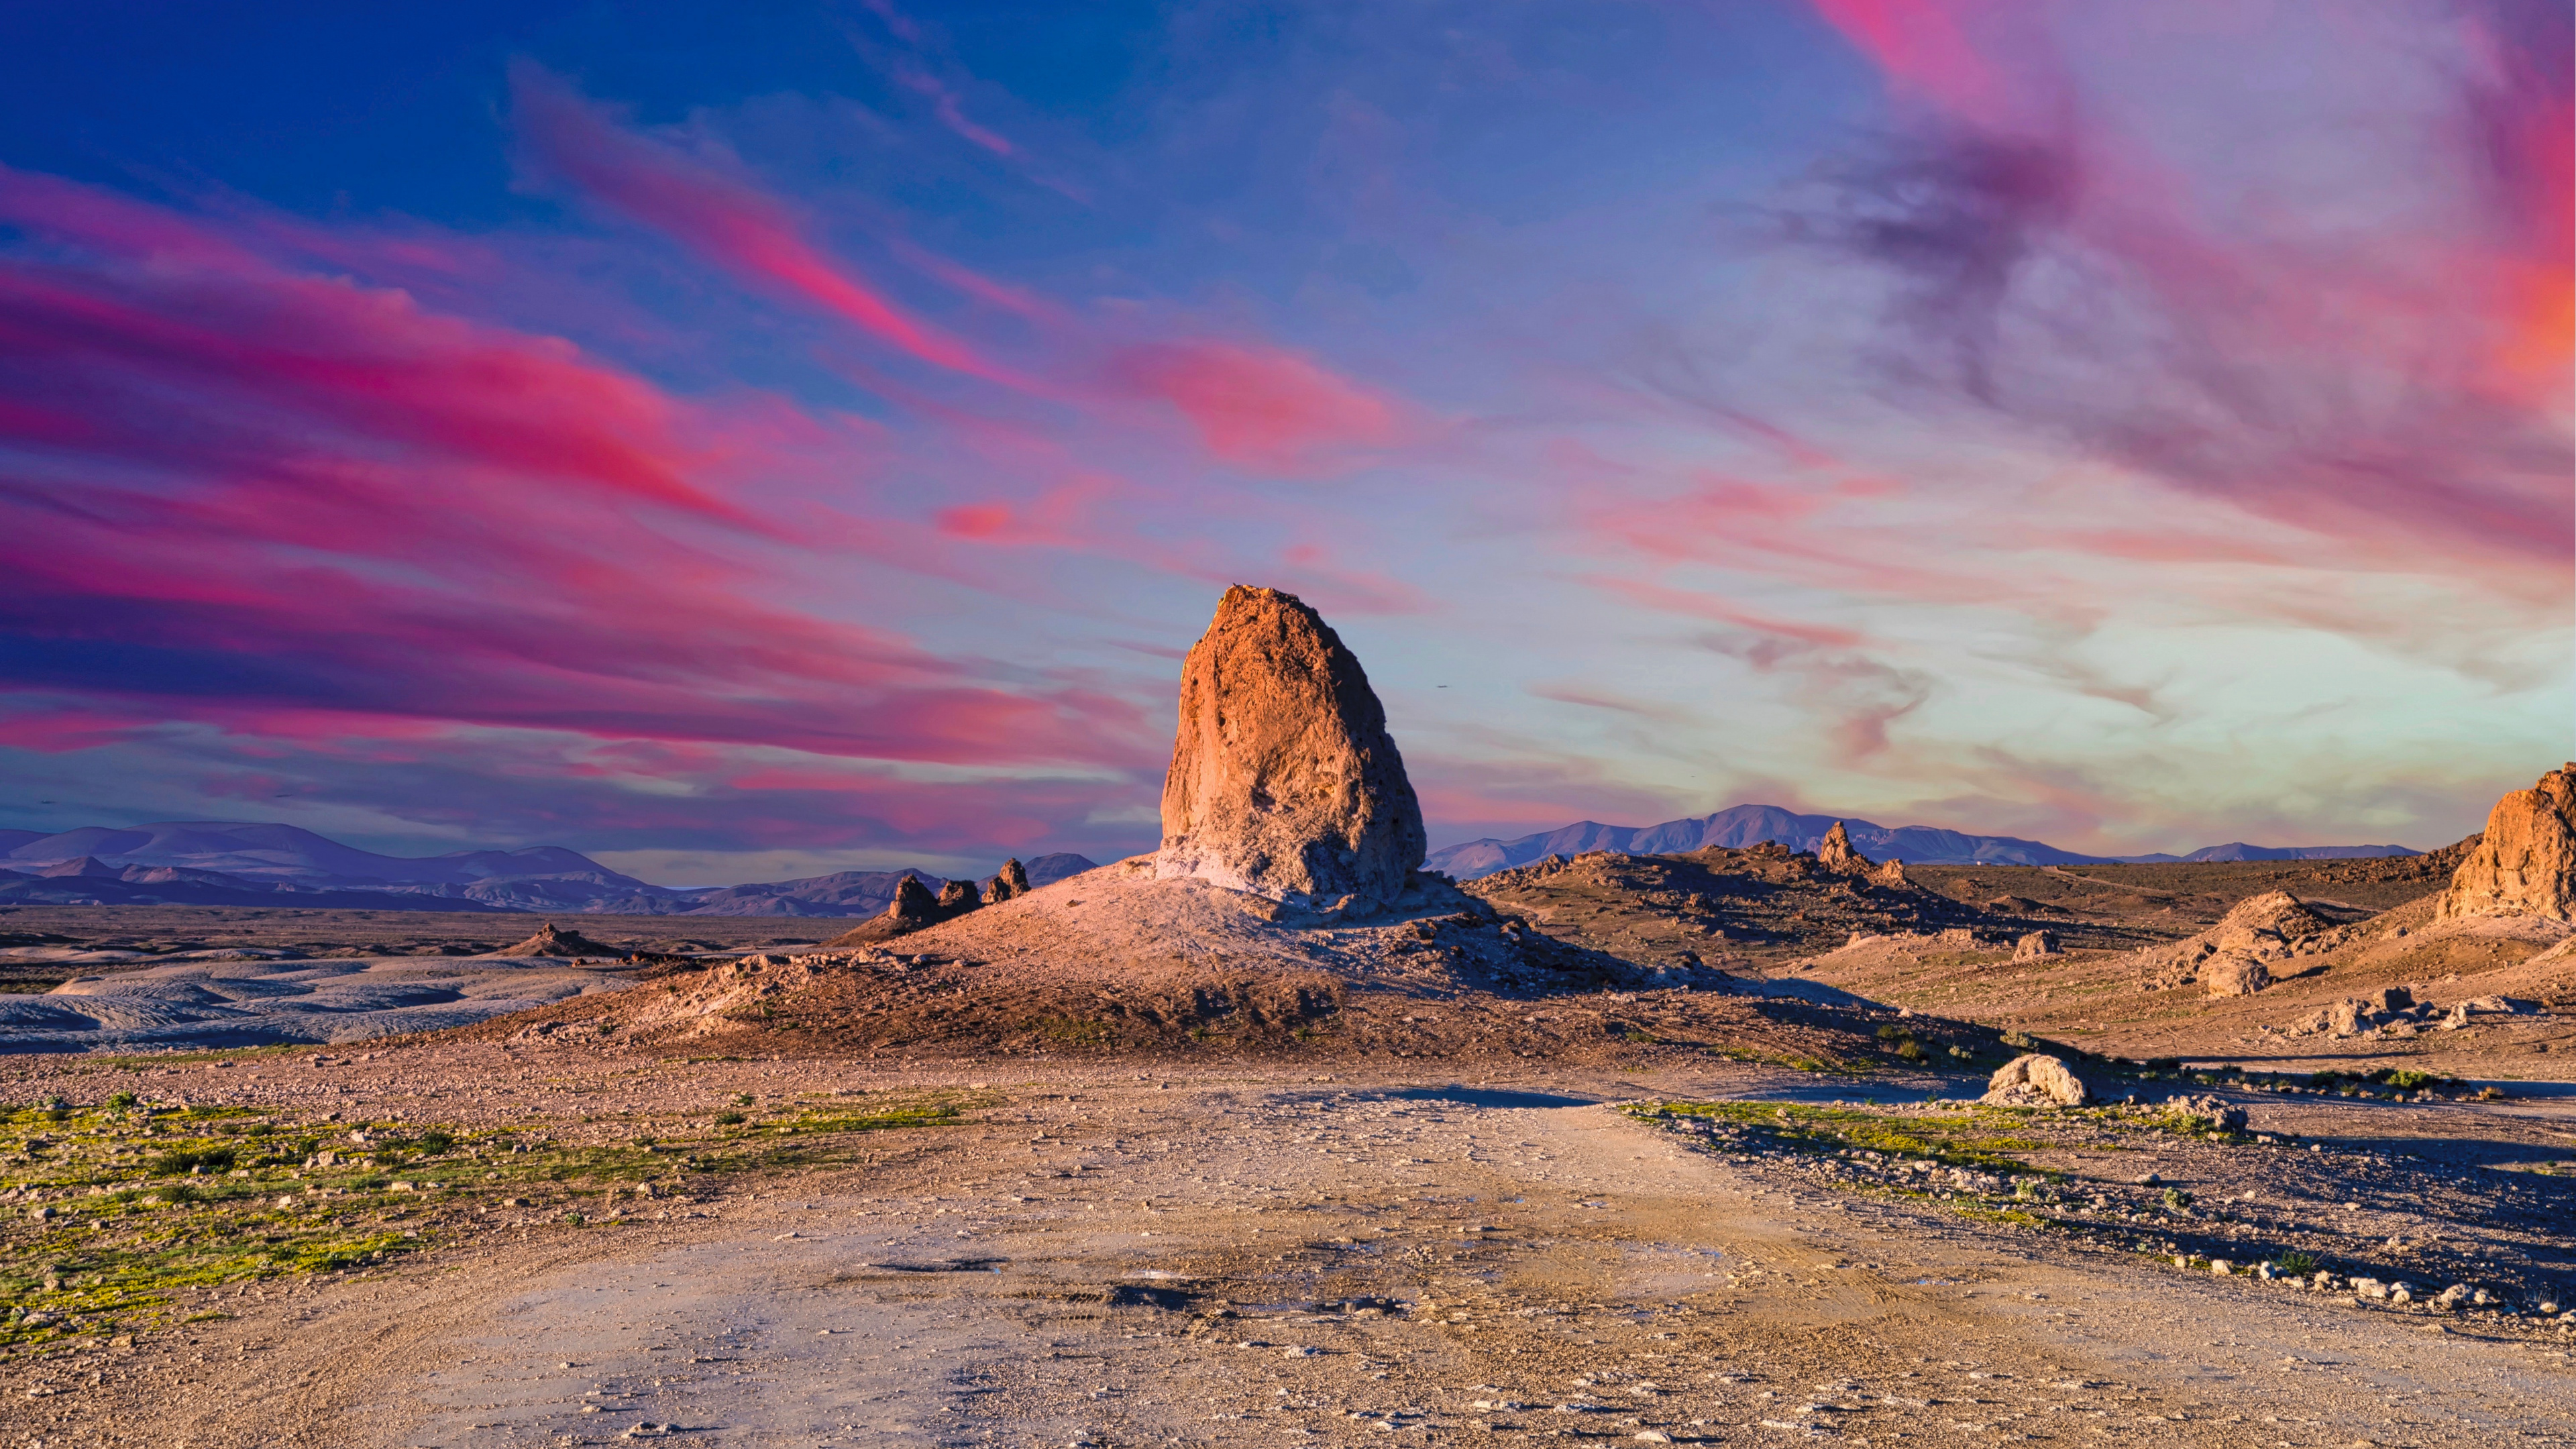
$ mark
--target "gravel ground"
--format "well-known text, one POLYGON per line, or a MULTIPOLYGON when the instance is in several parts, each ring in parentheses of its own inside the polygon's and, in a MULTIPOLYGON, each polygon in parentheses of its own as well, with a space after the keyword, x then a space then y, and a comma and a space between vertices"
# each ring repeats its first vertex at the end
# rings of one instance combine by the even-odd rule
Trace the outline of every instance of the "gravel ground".
POLYGON ((678 1159, 623 1202, 452 1179, 408 1209, 425 1246, 375 1267, 185 1289, 166 1328, 25 1345, 0 1367, 0 1443, 174 1445, 814 1445, 1521 1442, 1532 1438, 1749 1444, 1805 1439, 1943 1444, 2026 1437, 2162 1444, 2553 1443, 2576 1437, 2566 1337, 2530 1302, 2568 1262, 2564 1179, 2491 1172, 2568 1156, 2567 1097, 2418 1105, 2234 1091, 2248 1129, 2219 1142, 2113 1112, 2016 1116, 1988 1131, 1906 1083, 1713 1064, 1641 1071, 1538 1064, 1365 1063, 1327 1071, 1044 1063, 893 1068, 809 1057, 703 1061, 519 1043, 434 1041, 368 1053, 168 1062, 22 1058, 6 1092, 85 1103, 121 1086, 145 1099, 263 1107, 281 1118, 515 1132, 574 1147, 685 1135, 745 1096, 751 1121, 845 1094, 942 1094, 973 1105, 953 1124, 880 1132, 834 1163, 717 1174, 678 1159), (1754 1117, 1779 1105, 1924 1137, 1947 1156, 2057 1170, 2055 1203, 1991 1195, 1977 1182, 1922 1187, 1751 1124, 1723 1142, 1688 1127, 1690 1102, 1754 1117), (2344 1276, 2480 1260, 2523 1312, 2437 1311, 2174 1267, 2138 1238, 2247 1259, 2310 1245, 2344 1276), (2180 1212, 2133 1180, 2148 1170, 2192 1196, 2180 1212), (2390 1263, 2366 1246, 2394 1236, 2426 1246, 2390 1263))

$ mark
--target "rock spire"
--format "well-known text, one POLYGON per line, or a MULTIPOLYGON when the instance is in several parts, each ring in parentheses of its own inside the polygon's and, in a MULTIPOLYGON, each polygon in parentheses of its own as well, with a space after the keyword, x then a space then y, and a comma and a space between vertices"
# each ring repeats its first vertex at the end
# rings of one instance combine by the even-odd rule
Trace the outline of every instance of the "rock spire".
POLYGON ((1175 745, 1161 804, 1163 841, 1155 869, 1162 878, 1191 877, 1296 905, 1325 909, 1388 903, 1403 891, 1424 859, 1426 839, 1419 805, 1361 664, 1313 609, 1285 592, 1236 585, 1224 593, 1210 626, 1186 658, 1181 685, 1175 745))
POLYGON ((1874 863, 1853 846, 1844 823, 1837 820, 1818 845, 1817 856, 1819 867, 1829 871, 1865 874, 1875 869, 1874 863))
POLYGON ((986 887, 983 899, 985 905, 999 904, 1015 897, 1028 894, 1031 888, 1024 866, 1016 857, 1006 860, 992 881, 986 887))
POLYGON ((2541 777, 2533 789, 2508 792, 2492 808, 2483 837, 2458 868, 2439 908, 2441 917, 2525 914, 2576 924, 2576 762, 2541 777))

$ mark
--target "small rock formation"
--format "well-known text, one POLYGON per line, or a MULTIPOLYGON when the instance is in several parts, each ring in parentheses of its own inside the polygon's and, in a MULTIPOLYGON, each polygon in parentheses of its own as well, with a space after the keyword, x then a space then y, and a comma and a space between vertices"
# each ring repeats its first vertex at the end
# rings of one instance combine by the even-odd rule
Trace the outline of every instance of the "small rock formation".
POLYGON ((2168 1100, 2163 1108, 2169 1114, 2190 1119, 2200 1130, 2232 1133, 2243 1129, 2248 1119, 2244 1110, 2214 1095, 2186 1095, 2168 1100))
POLYGON ((925 926, 934 922, 938 915, 938 901, 919 877, 907 874, 899 880, 893 897, 882 918, 912 927, 925 926))
POLYGON ((2083 1106, 2089 1099, 2088 1089, 2061 1060, 2033 1052, 2016 1058, 1994 1072, 1982 1102, 1991 1105, 2024 1106, 2083 1106))
POLYGON ((2492 808, 2483 837, 2457 870, 2439 908, 2439 918, 2487 915, 2534 915, 2564 923, 2576 923, 2576 762, 2541 777, 2533 789, 2508 792, 2492 808))
POLYGON ((945 882, 935 901, 935 909, 940 919, 947 919, 977 908, 981 905, 975 886, 969 881, 958 879, 945 882))
POLYGON ((615 959, 624 955, 619 949, 590 939, 575 931, 563 931, 549 920, 532 936, 516 944, 487 954, 492 957, 537 957, 615 959))
POLYGON ((1424 861, 1426 839, 1421 811, 1377 699, 1355 657, 1316 613, 1291 594, 1237 585, 1224 594, 1209 628, 1189 653, 1183 669, 1175 745, 1161 805, 1163 840, 1155 868, 1162 879, 1195 878, 1285 903, 1328 909, 1392 903, 1424 861))
POLYGON ((1024 868, 1019 860, 1012 858, 1005 861, 999 872, 986 888, 982 904, 993 905, 1030 892, 1031 887, 1024 868))
POLYGON ((2206 960, 2200 965, 2199 978, 2207 994, 2214 997, 2229 997, 2256 994, 2272 983, 2268 968, 2263 961, 2251 955, 2238 952, 2226 952, 2206 960))
POLYGON ((1876 884, 1894 888, 1910 888, 1912 884, 1900 859, 1890 858, 1869 875, 1869 879, 1876 884))
POLYGON ((893 897, 886 910, 844 933, 824 943, 825 949, 845 948, 889 939, 919 930, 946 918, 942 911, 942 897, 935 897, 919 877, 907 873, 898 880, 893 897))
POLYGON ((2018 961, 2062 954, 2058 939, 2050 932, 2043 930, 2026 933, 2017 939, 2013 959, 2018 961))
MULTIPOLYGON (((2191 937, 2167 945, 2147 948, 2136 954, 2146 990, 2164 990, 2204 982, 2204 970, 2217 958, 2242 958, 2266 965, 2265 982, 2269 982, 2269 963, 2333 949, 2349 940, 2349 928, 2340 928, 2287 893, 2278 890, 2261 893, 2238 903, 2218 923, 2191 937)), ((2232 968, 2241 980, 2242 967, 2232 968)))
POLYGON ((1821 869, 1839 873, 1870 874, 1876 865, 1853 847, 1844 823, 1837 820, 1820 843, 1816 851, 1818 865, 1821 869))

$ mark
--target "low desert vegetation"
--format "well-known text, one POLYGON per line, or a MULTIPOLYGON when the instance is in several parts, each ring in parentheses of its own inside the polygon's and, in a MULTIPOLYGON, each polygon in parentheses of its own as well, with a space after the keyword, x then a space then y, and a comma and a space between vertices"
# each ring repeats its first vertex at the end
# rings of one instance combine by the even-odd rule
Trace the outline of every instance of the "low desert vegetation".
POLYGON ((886 1093, 698 1115, 677 1112, 616 1123, 619 1140, 577 1140, 556 1124, 497 1129, 401 1122, 315 1120, 282 1110, 149 1103, 124 1090, 90 1104, 51 1099, 0 1113, 0 1351, 39 1348, 75 1335, 143 1332, 169 1323, 176 1294, 223 1284, 364 1271, 502 1226, 594 1229, 651 1216, 654 1199, 690 1200, 746 1175, 859 1161, 867 1134, 962 1123, 985 1099, 961 1093, 886 1093))

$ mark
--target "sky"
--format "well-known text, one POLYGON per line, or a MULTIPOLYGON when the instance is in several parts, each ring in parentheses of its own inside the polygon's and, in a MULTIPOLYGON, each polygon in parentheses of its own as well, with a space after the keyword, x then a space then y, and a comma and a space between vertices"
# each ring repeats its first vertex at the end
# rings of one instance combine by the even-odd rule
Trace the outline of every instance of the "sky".
POLYGON ((2128 853, 2216 844, 2447 843, 2576 749, 2576 377, 2571 377, 2571 8, 2566 0, 1636 0, 1093 4, 800 0, 750 7, 598 0, 366 5, 17 0, 0 60, 0 827, 279 819, 383 851, 554 843, 675 886, 1152 847, 1180 660, 1229 582, 1287 588, 1320 609, 1368 668, 1440 846, 1589 819, 1641 825, 1748 801, 2128 853))

